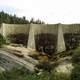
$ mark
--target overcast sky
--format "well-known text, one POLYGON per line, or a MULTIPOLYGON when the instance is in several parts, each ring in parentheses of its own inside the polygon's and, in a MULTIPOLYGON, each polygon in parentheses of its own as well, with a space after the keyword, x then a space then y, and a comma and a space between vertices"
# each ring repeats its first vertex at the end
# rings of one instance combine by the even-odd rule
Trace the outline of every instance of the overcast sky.
POLYGON ((0 0, 0 11, 2 11, 2 10, 10 14, 15 14, 20 17, 25 16, 27 17, 25 18, 29 20, 33 17, 35 19, 36 19, 40 18, 38 19, 42 20, 47 23, 53 23, 51 24, 58 23, 80 23, 80 0, 0 0))

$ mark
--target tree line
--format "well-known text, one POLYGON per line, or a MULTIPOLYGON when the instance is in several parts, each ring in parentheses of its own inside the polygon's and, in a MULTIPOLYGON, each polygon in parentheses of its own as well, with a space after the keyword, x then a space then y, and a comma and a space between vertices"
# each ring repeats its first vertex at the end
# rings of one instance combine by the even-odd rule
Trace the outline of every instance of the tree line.
POLYGON ((34 20, 34 18, 31 18, 30 22, 28 19, 27 21, 25 16, 21 17, 17 17, 15 14, 13 15, 6 13, 3 11, 1 11, 0 14, 0 25, 2 23, 15 24, 28 24, 32 23, 37 24, 44 24, 44 22, 38 19, 39 20, 34 20))

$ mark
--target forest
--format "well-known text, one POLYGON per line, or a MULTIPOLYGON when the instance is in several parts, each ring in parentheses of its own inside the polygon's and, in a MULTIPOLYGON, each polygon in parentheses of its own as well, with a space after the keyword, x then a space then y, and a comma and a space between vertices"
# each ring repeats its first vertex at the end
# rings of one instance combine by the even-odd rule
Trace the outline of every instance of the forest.
POLYGON ((44 24, 44 22, 38 19, 36 20, 33 19, 35 18, 31 18, 31 20, 27 20, 25 16, 21 17, 17 17, 15 14, 13 15, 6 13, 3 11, 1 11, 0 14, 0 25, 1 23, 14 24, 28 24, 32 23, 37 24, 44 24))

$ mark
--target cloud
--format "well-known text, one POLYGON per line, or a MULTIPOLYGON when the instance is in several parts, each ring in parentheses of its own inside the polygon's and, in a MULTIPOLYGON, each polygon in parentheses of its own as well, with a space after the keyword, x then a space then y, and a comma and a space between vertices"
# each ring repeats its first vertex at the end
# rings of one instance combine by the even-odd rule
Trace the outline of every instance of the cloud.
MULTIPOLYGON (((79 12, 80 4, 79 6, 80 1, 78 0, 1 0, 0 2, 0 6, 1 4, 3 9, 4 8, 4 10, 10 13, 16 13, 18 16, 23 17, 21 16, 26 16, 27 19, 31 19, 31 17, 36 18, 34 19, 38 19, 38 18, 46 22, 47 23, 80 23, 80 10, 79 12), (5 6, 5 8, 3 7, 5 6)), ((0 9, 1 11, 1 7, 0 9)))
POLYGON ((6 6, 1 6, 0 4, 0 11, 5 11, 5 12, 13 15, 16 14, 17 9, 16 9, 12 7, 6 6))

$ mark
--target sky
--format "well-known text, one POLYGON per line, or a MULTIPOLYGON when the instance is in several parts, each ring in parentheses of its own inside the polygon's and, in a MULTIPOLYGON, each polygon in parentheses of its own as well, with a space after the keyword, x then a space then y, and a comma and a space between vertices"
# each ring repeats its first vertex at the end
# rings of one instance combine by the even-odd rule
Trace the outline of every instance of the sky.
POLYGON ((3 11, 13 15, 15 14, 20 17, 25 16, 26 18, 26 19, 30 20, 32 18, 36 19, 34 20, 39 19, 45 22, 46 23, 52 24, 59 23, 67 24, 74 23, 80 23, 80 0, 0 0, 0 11, 4 10, 3 11))

